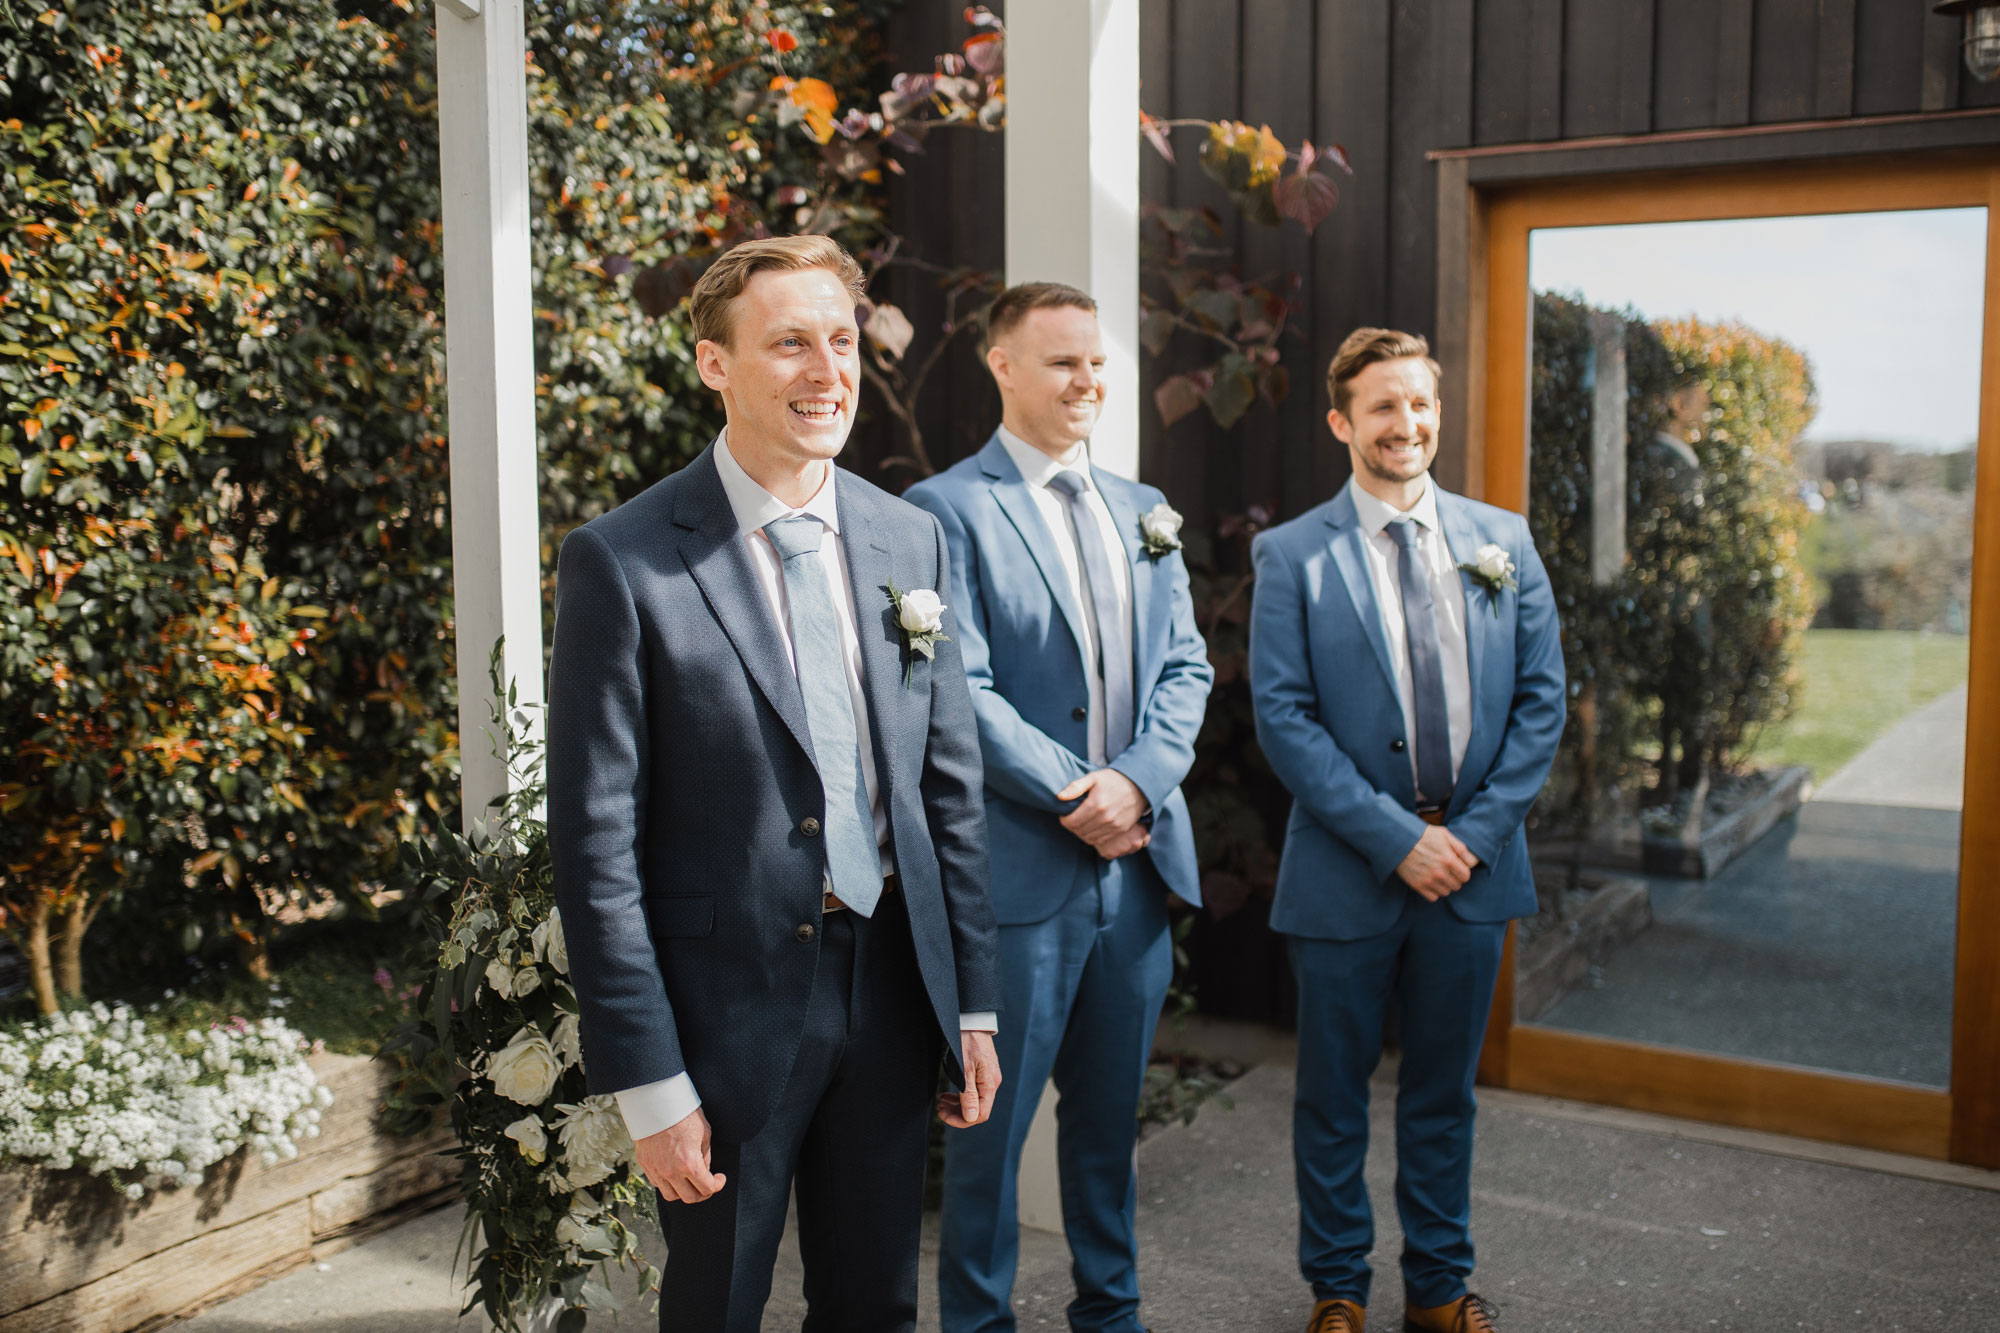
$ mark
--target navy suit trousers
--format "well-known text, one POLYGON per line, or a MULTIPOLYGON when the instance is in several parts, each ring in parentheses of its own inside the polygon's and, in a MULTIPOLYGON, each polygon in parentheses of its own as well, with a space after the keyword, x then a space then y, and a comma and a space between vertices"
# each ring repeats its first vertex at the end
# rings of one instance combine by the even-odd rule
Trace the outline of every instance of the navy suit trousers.
POLYGON ((1288 937, 1290 956, 1299 987, 1297 1084, 1294 1114, 1294 1152, 1301 1221, 1299 1263, 1318 1300, 1338 1298, 1367 1303, 1374 1225, 1363 1170, 1368 1146, 1370 1078, 1381 1057, 1386 1014, 1394 998, 1401 1054, 1396 1112, 1397 1156, 1396 1200, 1405 1238, 1402 1267, 1407 1300, 1420 1307, 1446 1304, 1462 1295, 1474 1261, 1469 1229, 1469 1187, 1475 1105, 1474 1078, 1502 954, 1506 922, 1464 922, 1445 905, 1406 891, 1403 909, 1390 930, 1357 941, 1288 937))
POLYGON ((697 1205, 661 1200, 660 1212, 668 1249, 659 1303, 661 1333, 759 1333, 787 1211, 786 1195, 795 1189, 807 1311, 802 1333, 914 1333, 927 1139, 941 1050, 918 965, 904 896, 886 895, 871 919, 846 910, 826 914, 800 1051, 774 1115, 746 1142, 712 1141, 712 1169, 728 1177, 723 1190, 697 1205))
POLYGON ((988 1123, 947 1136, 938 1290, 944 1333, 1010 1333, 1017 1327, 1010 1300, 1018 1256, 1017 1185, 1021 1153, 1046 1084, 1054 1078, 1060 1193, 1078 1295, 1068 1308, 1069 1327, 1089 1333, 1139 1333, 1135 1222, 1137 1109, 1155 1030, 1173 969, 1164 884, 1146 858, 1136 855, 1105 864, 1047 921, 998 928, 1004 1006, 995 1043, 1003 1077, 988 1123))

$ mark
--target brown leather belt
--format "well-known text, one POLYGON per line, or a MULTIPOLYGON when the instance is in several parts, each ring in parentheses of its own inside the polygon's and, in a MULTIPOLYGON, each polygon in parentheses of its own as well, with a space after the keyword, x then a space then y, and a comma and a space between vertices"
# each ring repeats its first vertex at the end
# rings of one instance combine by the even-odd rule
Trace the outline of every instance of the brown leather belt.
POLYGON ((1428 824, 1441 827, 1446 821, 1446 813, 1441 807, 1416 811, 1419 818, 1428 824))
MULTIPOLYGON (((839 911, 848 910, 848 905, 837 898, 829 889, 823 892, 822 910, 824 914, 839 911)), ((881 896, 885 898, 896 890, 898 877, 892 874, 884 877, 882 885, 881 896)))

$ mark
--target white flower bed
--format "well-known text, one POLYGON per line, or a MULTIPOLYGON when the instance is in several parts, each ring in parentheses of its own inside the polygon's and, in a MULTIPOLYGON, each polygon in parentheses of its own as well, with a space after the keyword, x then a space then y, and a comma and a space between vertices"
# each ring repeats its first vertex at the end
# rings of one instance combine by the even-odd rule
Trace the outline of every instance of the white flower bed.
POLYGON ((305 1044, 296 1031, 276 1017, 198 1031, 169 1031, 127 1007, 96 1004, 17 1031, 0 1031, 0 1156, 57 1169, 77 1168, 108 1177, 134 1200, 150 1190, 199 1180, 206 1168, 248 1145, 268 1164, 297 1155, 299 1139, 317 1137, 321 1112, 333 1099, 305 1059, 305 1044))

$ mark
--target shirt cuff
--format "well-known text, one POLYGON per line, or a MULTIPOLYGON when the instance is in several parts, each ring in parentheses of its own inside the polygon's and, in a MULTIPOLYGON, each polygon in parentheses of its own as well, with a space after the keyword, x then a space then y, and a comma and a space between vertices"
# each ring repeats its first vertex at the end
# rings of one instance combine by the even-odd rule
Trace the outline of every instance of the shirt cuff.
POLYGON ((960 1031, 972 1031, 992 1033, 998 1032, 997 1011, 982 1011, 960 1014, 960 1031))
POLYGON ((614 1095, 631 1138, 636 1141, 650 1136, 679 1123, 702 1104, 689 1074, 684 1072, 663 1080, 619 1091, 614 1095))

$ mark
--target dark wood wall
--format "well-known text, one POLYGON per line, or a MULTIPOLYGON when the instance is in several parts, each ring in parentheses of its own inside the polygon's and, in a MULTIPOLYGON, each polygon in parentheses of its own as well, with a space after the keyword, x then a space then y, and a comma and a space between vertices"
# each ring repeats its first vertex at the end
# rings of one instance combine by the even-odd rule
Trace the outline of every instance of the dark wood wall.
MULTIPOLYGON (((1113 409, 1144 414, 1142 473, 1199 520, 1264 502, 1290 515, 1327 496, 1347 475, 1346 456, 1324 426, 1323 370, 1344 333, 1360 324, 1386 324, 1436 336, 1438 312, 1437 168, 1430 151, 2000 106, 2000 88, 1963 76, 1959 55, 1962 20, 1932 16, 1928 0, 1143 0, 1142 102, 1154 115, 1267 122, 1285 142, 1342 143, 1354 166, 1334 215, 1312 236, 1231 221, 1245 275, 1295 270, 1304 280, 1288 357, 1293 392, 1277 409, 1260 404, 1231 433, 1218 432, 1200 413, 1162 431, 1149 398, 1161 368, 1149 366, 1139 393, 1120 396, 1113 409)), ((997 135, 934 137, 932 151, 893 187, 893 216, 918 253, 940 262, 1002 265, 1002 157, 997 135)), ((998 401, 967 346, 954 357, 921 406, 940 466, 977 448, 996 419, 998 401)), ((964 36, 959 3, 912 0, 889 34, 898 67, 917 67, 964 36)), ((1146 151, 1142 186, 1147 199, 1228 210, 1227 198, 1194 165, 1195 131, 1181 131, 1179 168, 1146 151)), ((892 289, 927 338, 939 312, 923 283, 903 278, 892 289)))

